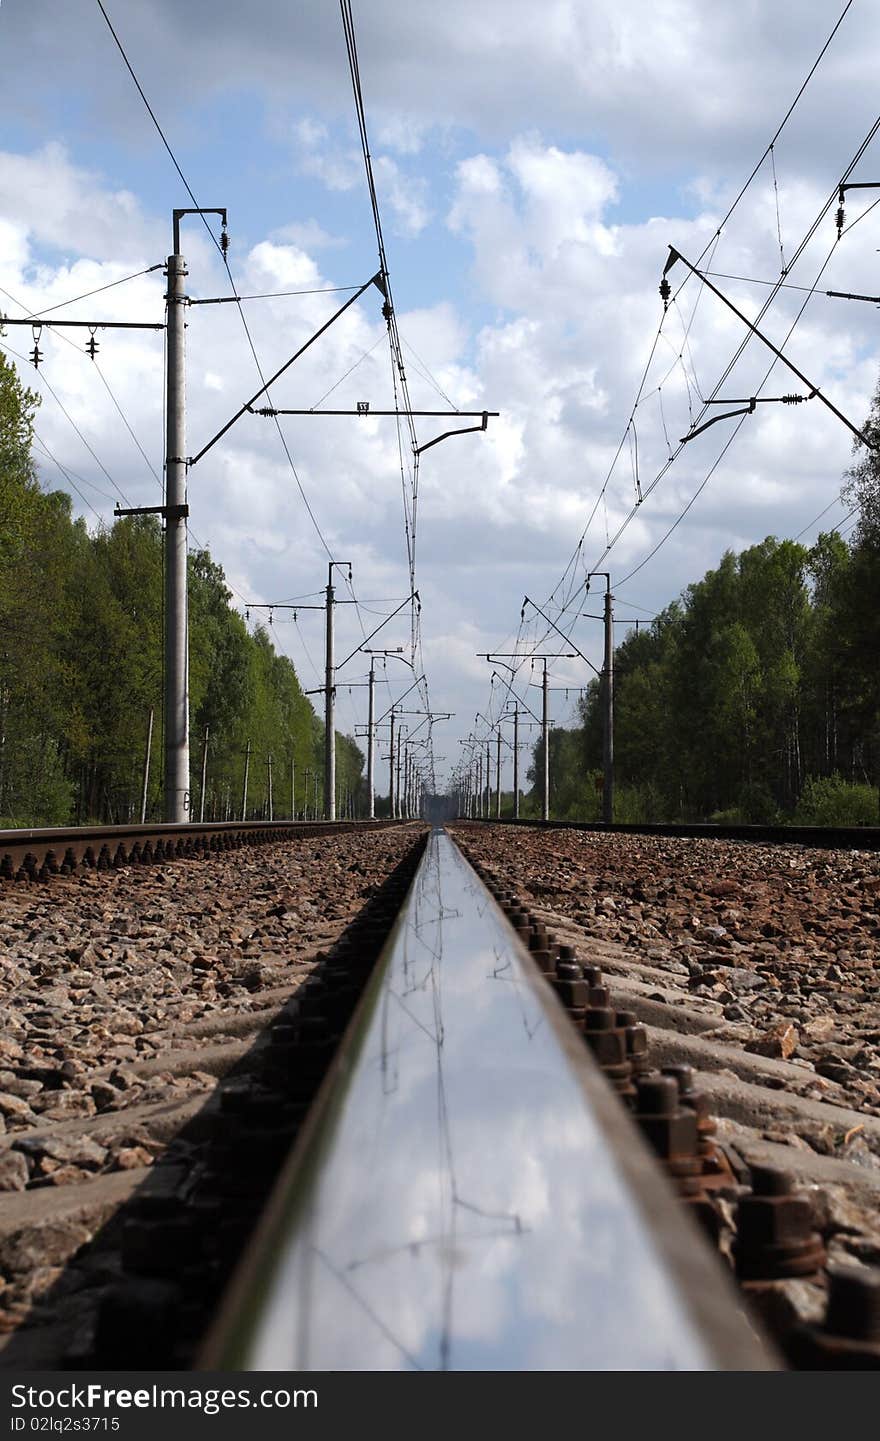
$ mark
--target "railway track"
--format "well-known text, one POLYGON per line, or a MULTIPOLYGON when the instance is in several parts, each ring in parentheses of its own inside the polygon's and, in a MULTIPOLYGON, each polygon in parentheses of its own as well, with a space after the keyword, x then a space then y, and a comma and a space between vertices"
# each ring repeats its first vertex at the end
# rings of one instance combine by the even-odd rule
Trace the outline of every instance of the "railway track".
MULTIPOLYGON (((785 1057, 748 1049, 762 985, 743 990, 746 1023, 727 1019, 721 972, 746 971, 747 940, 725 949, 707 911, 683 948, 649 933, 660 915, 745 900, 753 881, 739 848, 707 861, 713 843, 472 825, 452 828, 520 931, 519 940, 451 841, 433 836, 417 874, 425 827, 299 833, 198 861, 77 869, 44 887, 6 887, 2 917, 9 1022, 0 1037, 0 1187, 0 1326, 6 1333, 0 1364, 8 1367, 218 1365, 634 1369, 653 1366, 753 1369, 775 1364, 876 1366, 880 1106, 851 1086, 871 1068, 838 1057, 840 1081, 820 1073, 808 1053, 785 1057), (656 884, 676 861, 663 847, 686 847, 703 890, 656 884), (626 1110, 666 1159, 686 1217, 681 1219, 626 1110), (737 1270, 773 1342, 757 1341, 729 1284, 737 1270), (203 1337, 243 1250, 247 1258, 206 1351, 203 1337), (620 903, 638 870, 645 893, 636 927, 620 903), (293 1291, 275 1287, 281 1254, 293 1291), (646 1066, 673 1068, 665 1078, 639 1076, 646 1066), (250 1241, 278 1175, 274 1202, 250 1241), (659 1281, 644 1258, 661 1254, 659 1281), (712 1242, 704 1255, 694 1217, 712 1242), (596 1157, 612 1157, 600 1183, 596 1157)), ((857 853, 815 853, 849 903, 824 919, 847 930, 858 997, 834 980, 799 998, 839 1028, 873 1002, 877 865, 857 853)), ((784 904, 764 898, 782 921, 804 911, 805 851, 775 847, 784 904)), ((763 882, 773 868, 754 848, 763 882)))
POLYGON ((107 870, 131 865, 163 863, 178 859, 207 858, 246 846, 269 844, 300 836, 319 836, 396 825, 396 821, 308 822, 254 821, 172 824, 163 823, 116 826, 0 830, 0 880, 46 881, 55 876, 68 876, 84 870, 107 870))

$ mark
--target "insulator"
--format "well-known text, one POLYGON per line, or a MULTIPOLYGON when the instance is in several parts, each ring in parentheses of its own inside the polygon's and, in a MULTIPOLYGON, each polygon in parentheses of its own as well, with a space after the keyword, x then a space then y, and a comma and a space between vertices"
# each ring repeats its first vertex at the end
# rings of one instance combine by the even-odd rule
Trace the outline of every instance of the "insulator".
POLYGON ((40 364, 43 359, 43 354, 39 349, 37 345, 35 344, 32 352, 29 357, 35 368, 39 368, 40 364))
POLYGON ((781 397, 782 404, 796 404, 801 403, 807 398, 799 394, 786 394, 781 397))
POLYGON ((221 228, 220 243, 221 251, 225 257, 229 247, 229 237, 225 225, 221 228))
POLYGON ((664 274, 659 287, 659 292, 664 305, 664 310, 667 309, 669 300, 671 295, 671 288, 667 277, 664 274))
POLYGON ((94 360, 99 349, 99 345, 95 339, 94 334, 91 334, 85 348, 88 355, 94 360))
POLYGON ((836 215, 836 223, 838 238, 840 237, 845 223, 845 213, 843 205, 840 205, 837 210, 836 215))
POLYGON ((249 608, 246 608, 246 622, 249 622, 250 618, 250 613, 249 608))
POLYGON ((383 305, 382 310, 382 314, 386 322, 390 322, 393 312, 390 302, 386 300, 383 305))

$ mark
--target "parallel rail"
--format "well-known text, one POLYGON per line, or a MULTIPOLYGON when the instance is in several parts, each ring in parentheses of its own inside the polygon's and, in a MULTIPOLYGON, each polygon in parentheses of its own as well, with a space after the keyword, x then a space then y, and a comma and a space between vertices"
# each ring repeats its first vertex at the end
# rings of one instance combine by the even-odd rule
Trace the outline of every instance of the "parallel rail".
POLYGON ((20 829, 0 831, 0 880, 46 880, 54 874, 70 875, 81 868, 108 869, 124 865, 167 861, 185 857, 202 857, 247 846, 260 845, 296 837, 339 834, 356 830, 377 830, 404 823, 396 820, 320 822, 264 821, 168 824, 164 823, 122 826, 20 829))
POLYGON ((802 845, 810 848, 880 850, 880 826, 841 827, 837 826, 747 825, 703 823, 651 823, 637 824, 531 819, 462 817, 455 821, 456 825, 490 825, 495 824, 552 830, 571 830, 612 834, 733 840, 757 843, 802 845))
POLYGON ((328 1072, 201 1358, 204 1367, 227 1370, 528 1370, 773 1369, 775 1363, 746 1321, 730 1282, 676 1197, 510 924, 448 834, 434 830, 406 900, 328 1072))

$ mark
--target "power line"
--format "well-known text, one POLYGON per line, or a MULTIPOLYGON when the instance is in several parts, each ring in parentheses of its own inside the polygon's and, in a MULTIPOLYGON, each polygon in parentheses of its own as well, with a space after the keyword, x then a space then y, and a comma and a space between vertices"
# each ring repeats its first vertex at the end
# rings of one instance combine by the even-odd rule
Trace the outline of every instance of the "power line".
MULTIPOLYGON (((565 568, 562 575, 550 595, 547 604, 552 602, 561 588, 565 586, 567 576, 571 573, 571 583, 559 610, 559 619, 569 607, 574 593, 574 585, 579 561, 583 565, 583 544, 599 506, 601 504, 611 478, 627 440, 635 415, 644 395, 644 389, 657 347, 662 335, 664 314, 657 327, 641 377, 632 409, 628 420, 613 457, 604 481, 576 547, 565 568)), ((697 263, 700 264, 717 245, 722 231, 729 221, 757 175, 789 120, 848 12, 853 0, 848 0, 776 131, 734 199, 716 230, 712 239, 702 251, 697 263)), ((811 238, 827 209, 827 202, 787 267, 789 272, 811 238)), ((726 452, 739 428, 739 424, 729 438, 697 493, 688 504, 686 511, 692 505, 726 452)), ((747 345, 750 335, 741 344, 714 391, 713 396, 717 395, 718 391, 747 345)), ((610 551, 632 519, 641 504, 640 498, 613 540, 607 545, 603 557, 608 555, 610 551)), ((868 136, 859 148, 846 173, 849 174, 869 142, 877 128, 879 121, 874 124, 868 136)), ((653 489, 668 469, 681 449, 680 444, 674 455, 670 456, 649 489, 653 489)), ((778 283, 774 283, 772 292, 760 313, 762 315, 771 302, 784 279, 781 275, 778 283)), ((695 305, 691 317, 691 325, 704 288, 701 286, 696 298, 695 305)), ((533 650, 537 650, 550 633, 548 628, 540 639, 536 640, 533 650)), ((682 515, 660 543, 662 545, 683 517, 682 515)), ((522 621, 514 649, 518 652, 522 628, 522 621)), ((815 282, 808 292, 804 307, 815 290, 815 282)), ((527 651, 513 673, 515 674, 528 657, 527 651)), ((642 564, 646 564, 659 547, 659 544, 642 564)), ((568 635, 574 627, 574 617, 567 631, 568 635)), ((802 307, 794 323, 795 325, 803 312, 802 307)), ((629 579, 637 571, 633 570, 625 579, 629 579)), ((682 286, 680 286, 673 299, 676 300, 682 286)), ((685 331, 685 343, 688 338, 688 327, 685 331)))
POLYGON ((361 286, 331 286, 276 292, 259 293, 247 295, 236 294, 228 297, 190 298, 189 305, 203 305, 232 303, 273 298, 279 298, 356 291, 361 286))
MULTIPOLYGON (((119 52, 178 175, 224 265, 232 292, 232 299, 238 302, 238 309, 251 353, 261 380, 265 388, 265 378, 231 272, 226 255, 202 211, 136 74, 106 10, 103 0, 96 0, 119 52)), ((301 482, 286 440, 276 416, 275 425, 290 468, 304 504, 321 543, 328 556, 332 558, 332 554, 319 526, 301 482)), ((272 402, 267 390, 267 398, 272 402)))
MULTIPOLYGON (((104 292, 110 289, 164 268, 161 262, 134 273, 46 308, 42 308, 37 311, 26 312, 26 318, 43 317, 57 310, 104 292)), ((10 299, 14 299, 7 290, 0 287, 0 291, 10 299)), ((25 309, 18 301, 14 301, 20 308, 25 309)))

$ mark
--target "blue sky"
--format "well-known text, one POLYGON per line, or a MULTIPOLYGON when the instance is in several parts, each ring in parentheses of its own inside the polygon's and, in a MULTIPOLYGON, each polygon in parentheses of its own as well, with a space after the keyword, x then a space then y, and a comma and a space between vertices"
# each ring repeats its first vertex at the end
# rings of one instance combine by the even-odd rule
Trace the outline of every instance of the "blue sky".
MULTIPOLYGON (((635 489, 627 444, 603 491, 661 315, 657 286, 669 243, 696 259, 780 122, 843 7, 791 1, 703 6, 695 0, 547 0, 546 5, 376 0, 355 10, 364 92, 395 300, 415 405, 440 403, 414 358, 417 354, 460 408, 502 410, 488 433, 436 447, 422 463, 418 546, 424 653, 434 706, 456 712, 456 736, 493 700, 477 652, 504 647, 517 633, 522 595, 549 596, 595 506, 583 556, 593 565, 630 510, 635 489)), ((245 9, 226 0, 105 0, 132 62, 200 203, 228 206, 232 269, 242 293, 362 283, 378 264, 336 4, 255 0, 245 9)), ((6 63, 0 153, 0 286, 33 310, 163 259, 170 245, 170 209, 188 201, 93 0, 45 0, 41 5, 0 5, 0 51, 6 63)), ((816 405, 782 415, 769 406, 742 430, 692 511, 620 597, 652 614, 719 559, 722 550, 801 530, 834 497, 851 454, 848 434, 816 405)), ((776 189, 766 162, 718 241, 714 269, 772 280, 807 229, 873 121, 876 18, 866 0, 855 0, 775 149, 776 189)), ((309 521, 272 425, 247 418, 189 477, 193 535, 208 543, 240 596, 269 599, 318 588, 326 577, 326 554, 309 521)), ((353 560, 360 597, 397 597, 407 590, 396 434, 381 422, 284 422, 295 465, 330 550, 353 560)), ((710 392, 742 337, 737 323, 691 284, 665 321, 636 415, 641 481, 648 484, 689 422, 688 389, 710 392)), ((858 423, 877 381, 878 335, 873 308, 814 298, 790 340, 791 356, 858 423)), ((353 366, 334 399, 388 404, 391 391, 377 295, 373 291, 280 386, 275 404, 310 405, 353 366)), ((47 332, 45 370, 30 383, 50 382, 125 495, 143 505, 156 486, 84 356, 47 332)), ((190 312, 189 436, 210 435, 255 387, 253 364, 232 306, 190 312)), ((688 503, 728 436, 720 425, 685 448, 602 565, 621 578, 638 566, 688 503)), ((161 345, 103 333, 102 370, 154 465, 161 465, 161 345)), ((333 311, 340 295, 252 303, 247 310, 262 363, 272 370, 333 311)), ((821 287, 875 290, 879 222, 863 197, 846 206, 856 224, 832 254, 821 287)), ((90 523, 109 519, 108 483, 48 393, 39 426, 50 451, 81 479, 90 523)), ((97 297, 109 317, 161 314, 161 276, 150 276, 97 297)), ((192 295, 223 294, 224 278, 196 223, 185 229, 192 295)), ((321 642, 317 621, 278 632, 308 686, 321 642)), ((833 211, 824 217, 790 280, 810 285, 834 240, 833 211)), ((783 338, 803 293, 782 291, 763 324, 783 338)), ((766 356, 750 345, 727 385, 758 386, 766 356)), ((735 301, 755 315, 766 289, 720 280, 735 301)), ((601 628, 580 621, 576 643, 598 660, 601 628)), ((360 691, 340 707, 341 728, 363 724, 360 691)), ((860 160, 859 178, 880 178, 876 142, 860 160)), ((358 638, 355 616, 340 616, 341 646, 358 638)), ((555 679, 581 685, 584 666, 567 665, 555 679)), ((66 483, 44 456, 46 483, 66 483)), ((571 715, 559 693, 557 722, 571 715)))

